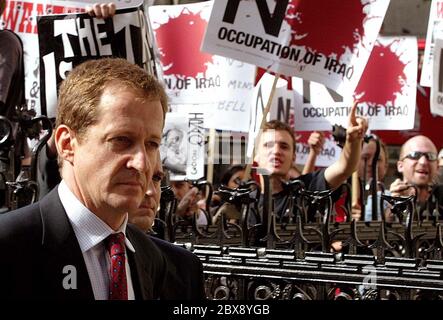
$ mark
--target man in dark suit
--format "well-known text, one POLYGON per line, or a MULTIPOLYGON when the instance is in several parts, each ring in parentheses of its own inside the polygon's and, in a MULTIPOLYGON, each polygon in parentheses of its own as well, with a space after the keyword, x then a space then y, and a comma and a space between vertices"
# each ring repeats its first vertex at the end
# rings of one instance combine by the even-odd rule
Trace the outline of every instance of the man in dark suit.
POLYGON ((167 273, 169 262, 153 241, 137 228, 127 224, 128 212, 139 207, 151 181, 161 138, 167 104, 167 98, 162 86, 142 69, 122 59, 107 59, 86 62, 72 70, 60 88, 55 138, 62 181, 57 187, 38 203, 0 216, 0 298, 63 299, 156 299, 162 297, 162 290, 167 287, 174 287, 174 283, 168 283, 167 273))
MULTIPOLYGON (((176 245, 152 236, 151 239, 165 256, 168 268, 167 268, 165 285, 161 290, 160 299, 200 300, 205 299, 204 283, 202 265, 198 258, 193 254, 187 250, 176 245)), ((161 163, 160 154, 158 154, 158 160, 154 170, 154 173, 142 203, 138 209, 129 212, 129 222, 139 227, 142 231, 147 232, 152 228, 160 201, 161 193, 161 181, 164 175, 161 163)))

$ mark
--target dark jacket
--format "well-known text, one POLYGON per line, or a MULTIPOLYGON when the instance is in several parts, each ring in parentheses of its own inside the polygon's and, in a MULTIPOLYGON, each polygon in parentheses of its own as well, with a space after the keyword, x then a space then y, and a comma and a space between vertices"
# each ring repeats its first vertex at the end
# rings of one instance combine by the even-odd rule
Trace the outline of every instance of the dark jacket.
MULTIPOLYGON (((0 299, 56 299, 60 300, 85 299, 93 300, 94 297, 83 256, 74 232, 59 198, 57 187, 42 200, 29 206, 1 215, 0 216, 0 299), (71 283, 75 277, 76 289, 65 289, 66 283, 71 283), (75 268, 75 274, 71 271, 75 268)), ((161 295, 161 289, 166 287, 167 262, 163 254, 150 238, 134 226, 128 225, 126 234, 137 252, 127 252, 131 271, 131 275, 136 299, 158 299, 161 295)))

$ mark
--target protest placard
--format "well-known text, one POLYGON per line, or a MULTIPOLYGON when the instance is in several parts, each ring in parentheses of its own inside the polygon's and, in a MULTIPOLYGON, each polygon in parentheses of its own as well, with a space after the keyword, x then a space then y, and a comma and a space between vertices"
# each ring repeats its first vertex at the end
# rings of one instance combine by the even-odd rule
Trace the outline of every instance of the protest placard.
POLYGON ((373 49, 365 70, 355 91, 351 97, 344 99, 333 91, 320 84, 293 77, 292 86, 295 92, 295 104, 300 107, 295 108, 296 129, 301 130, 331 130, 332 125, 339 124, 347 127, 349 113, 354 99, 359 100, 357 114, 368 118, 370 130, 400 130, 411 129, 414 125, 416 103, 417 61, 417 41, 415 37, 380 37, 373 49))
POLYGON ((40 93, 41 113, 50 117, 55 117, 57 98, 57 89, 61 82, 75 66, 87 60, 110 56, 124 58, 131 62, 136 64, 151 72, 155 70, 155 62, 153 57, 145 46, 147 37, 146 35, 147 29, 142 7, 133 7, 124 9, 118 9, 113 19, 104 19, 92 17, 85 13, 68 15, 46 15, 38 17, 38 25, 40 60, 40 93))
POLYGON ((443 39, 443 0, 432 0, 428 24, 427 32, 425 49, 423 58, 423 62, 420 80, 420 85, 422 86, 431 87, 432 83, 433 65, 434 56, 433 58, 435 40, 438 38, 443 39))
POLYGON ((268 0, 245 1, 235 0, 220 0, 215 1, 206 33, 202 49, 208 52, 225 56, 250 63, 280 74, 299 77, 304 79, 318 82, 332 89, 342 95, 351 95, 357 85, 375 42, 390 0, 356 1, 328 0, 284 0, 280 1, 268 0))
POLYGON ((443 60, 442 62, 443 56, 442 52, 443 50, 443 39, 436 38, 434 44, 434 51, 433 55, 434 59, 433 68, 433 84, 431 88, 431 103, 430 105, 431 113, 436 115, 443 116, 443 60))
POLYGON ((211 123, 211 128, 223 130, 247 131, 249 122, 249 103, 254 84, 255 66, 227 58, 202 52, 200 48, 206 28, 213 2, 202 2, 193 4, 169 6, 154 6, 149 8, 150 18, 160 53, 160 60, 163 67, 165 86, 172 105, 208 104, 214 121, 208 121, 207 124, 211 123))

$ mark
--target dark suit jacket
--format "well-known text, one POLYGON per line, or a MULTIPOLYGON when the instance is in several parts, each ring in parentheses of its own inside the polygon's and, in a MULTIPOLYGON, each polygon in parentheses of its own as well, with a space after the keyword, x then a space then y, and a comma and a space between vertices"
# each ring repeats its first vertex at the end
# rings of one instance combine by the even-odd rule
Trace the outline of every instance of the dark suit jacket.
POLYGON ((161 291, 161 299, 176 300, 201 300, 206 298, 204 286, 203 269, 200 259, 195 255, 189 251, 178 246, 157 238, 151 237, 152 241, 156 244, 165 257, 167 262, 167 271, 165 284, 161 291))
MULTIPOLYGON (((62 300, 79 299, 94 299, 93 292, 82 253, 71 225, 55 188, 45 197, 41 201, 26 207, 4 214, 0 216, 0 301, 4 299, 58 299, 62 300), (65 289, 63 282, 71 285, 76 282, 76 289, 65 289), (74 275, 70 266, 74 266, 76 271, 74 275)), ((134 226, 128 225, 126 235, 136 249, 136 253, 127 252, 136 299, 158 299, 161 295, 161 289, 165 287, 167 263, 165 258, 157 246, 151 241, 149 237, 134 226)))

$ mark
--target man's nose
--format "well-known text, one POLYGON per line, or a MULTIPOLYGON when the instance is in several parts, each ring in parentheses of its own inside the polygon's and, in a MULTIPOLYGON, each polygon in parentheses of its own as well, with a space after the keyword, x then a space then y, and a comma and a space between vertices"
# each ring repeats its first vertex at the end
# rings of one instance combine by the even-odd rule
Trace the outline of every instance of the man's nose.
POLYGON ((147 193, 148 197, 153 197, 157 196, 157 191, 156 189, 153 181, 152 178, 151 178, 148 184, 148 188, 147 193))
POLYGON ((142 147, 138 147, 135 149, 129 164, 129 166, 135 169, 140 172, 144 173, 149 172, 151 168, 148 156, 144 146, 142 147))
POLYGON ((279 144, 277 143, 275 143, 272 148, 273 155, 274 154, 279 154, 281 152, 281 148, 279 144))
POLYGON ((428 161, 427 157, 423 154, 419 159, 418 162, 422 164, 428 163, 428 161))

